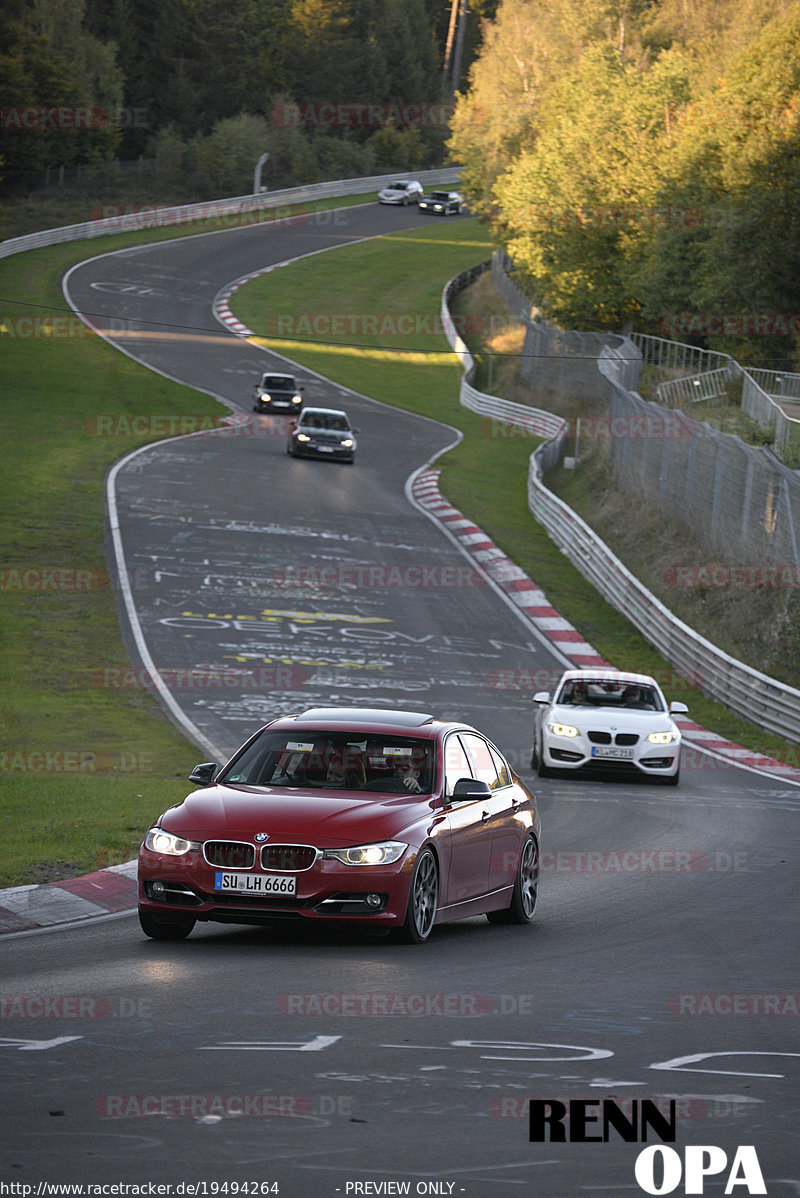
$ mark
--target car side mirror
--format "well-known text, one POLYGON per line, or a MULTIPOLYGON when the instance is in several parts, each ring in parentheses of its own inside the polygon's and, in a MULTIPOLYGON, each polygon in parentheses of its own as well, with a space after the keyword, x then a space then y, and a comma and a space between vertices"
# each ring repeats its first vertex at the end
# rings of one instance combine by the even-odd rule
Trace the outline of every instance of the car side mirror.
POLYGON ((491 795, 491 787, 484 781, 468 778, 461 778, 456 781, 451 798, 453 801, 469 799, 487 796, 491 795))
POLYGON ((196 765, 189 776, 189 781, 205 786, 210 784, 218 769, 217 763, 212 762, 196 765))
POLYGON ((550 699, 550 695, 549 692, 537 692, 533 697, 533 703, 549 703, 550 699))
POLYGON ((674 701, 669 704, 669 710, 670 714, 687 714, 689 709, 685 703, 674 701))

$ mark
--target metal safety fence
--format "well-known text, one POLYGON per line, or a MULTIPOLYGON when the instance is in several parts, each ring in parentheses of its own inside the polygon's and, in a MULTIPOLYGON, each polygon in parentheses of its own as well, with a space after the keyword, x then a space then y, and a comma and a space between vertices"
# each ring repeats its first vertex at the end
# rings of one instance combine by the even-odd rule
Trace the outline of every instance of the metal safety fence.
MULTIPOLYGON (((482 394, 473 387, 474 359, 456 330, 449 311, 449 302, 476 277, 474 269, 449 281, 442 294, 442 321, 451 345, 459 355, 464 369, 459 401, 472 411, 532 428, 538 419, 545 441, 530 455, 527 503, 532 514, 577 569, 615 609, 622 613, 682 676, 692 680, 705 693, 749 721, 794 743, 800 743, 800 691, 768 676, 731 657, 680 620, 629 571, 595 532, 543 483, 544 473, 562 457, 568 431, 567 422, 550 413, 482 394)), ((620 373, 630 380, 640 373, 644 354, 630 339, 618 338, 619 344, 603 349, 599 365, 613 392, 608 424, 613 427, 614 413, 622 414, 627 427, 681 429, 684 420, 689 435, 623 437, 627 452, 645 456, 636 468, 647 473, 648 490, 652 492, 655 478, 660 486, 659 464, 646 457, 656 445, 660 454, 675 441, 688 462, 694 458, 694 470, 699 470, 698 449, 690 450, 700 426, 680 412, 668 412, 636 395, 632 412, 630 394, 619 382, 620 373), (624 406, 617 410, 612 406, 617 398, 624 406)), ((721 458, 712 464, 717 496, 712 485, 712 517, 722 529, 727 463, 721 458)), ((755 464, 750 467, 749 506, 765 500, 764 479, 757 478, 755 464)), ((779 467, 783 499, 778 494, 774 532, 791 471, 779 467)), ((686 370, 697 370, 697 358, 685 355, 686 370)), ((623 464, 623 470, 636 467, 632 461, 623 464)))

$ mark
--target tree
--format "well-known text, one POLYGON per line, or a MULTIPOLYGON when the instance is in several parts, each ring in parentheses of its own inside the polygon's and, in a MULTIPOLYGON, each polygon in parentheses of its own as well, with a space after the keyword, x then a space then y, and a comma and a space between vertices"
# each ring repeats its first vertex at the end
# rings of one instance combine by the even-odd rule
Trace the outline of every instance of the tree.
POLYGON ((493 187, 499 177, 521 153, 532 149, 537 139, 541 109, 549 89, 581 60, 582 53, 591 46, 612 46, 619 56, 632 56, 640 49, 632 33, 640 16, 646 10, 649 0, 502 0, 493 22, 484 23, 482 45, 470 73, 468 90, 457 98, 449 148, 452 159, 462 164, 462 184, 475 211, 488 216, 493 212, 493 187))
POLYGON ((704 315, 728 315, 733 338, 713 344, 750 360, 773 357, 784 360, 796 351, 787 332, 772 318, 797 312, 800 292, 800 221, 796 199, 800 182, 800 5, 794 4, 789 11, 764 22, 749 44, 720 66, 713 84, 696 94, 674 125, 672 159, 659 196, 661 201, 677 202, 697 214, 696 229, 658 230, 645 248, 630 283, 640 294, 647 328, 666 323, 676 314, 697 314, 697 322, 683 321, 703 340, 704 315))
POLYGON ((671 113, 687 99, 687 62, 679 51, 662 54, 651 69, 644 71, 624 61, 609 44, 601 44, 586 51, 578 67, 565 73, 549 90, 539 116, 535 146, 522 152, 496 184, 493 194, 498 209, 497 230, 520 271, 526 274, 549 315, 560 323, 587 328, 618 328, 638 314, 638 301, 626 286, 627 263, 637 246, 651 235, 657 216, 654 204, 668 151, 671 113))

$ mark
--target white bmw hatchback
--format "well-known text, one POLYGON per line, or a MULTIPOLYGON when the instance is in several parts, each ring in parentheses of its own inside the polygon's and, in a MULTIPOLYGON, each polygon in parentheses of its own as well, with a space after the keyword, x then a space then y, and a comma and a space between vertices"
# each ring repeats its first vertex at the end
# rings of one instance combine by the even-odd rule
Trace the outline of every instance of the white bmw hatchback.
POLYGON ((672 716, 687 713, 687 705, 679 702, 668 703, 653 677, 636 673, 590 670, 571 670, 563 674, 553 694, 541 691, 534 696, 535 712, 531 764, 543 778, 562 771, 613 769, 662 779, 666 784, 677 785, 680 775, 681 733, 672 716))

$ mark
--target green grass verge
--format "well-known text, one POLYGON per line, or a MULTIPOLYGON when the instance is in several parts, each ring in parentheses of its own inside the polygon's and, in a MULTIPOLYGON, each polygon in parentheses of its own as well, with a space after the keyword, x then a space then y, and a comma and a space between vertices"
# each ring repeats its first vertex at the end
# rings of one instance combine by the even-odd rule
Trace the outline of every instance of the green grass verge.
POLYGON ((63 271, 78 261, 122 248, 199 232, 195 225, 110 236, 33 251, 0 260, 0 502, 3 551, 0 561, 0 806, 4 833, 0 847, 0 887, 56 879, 134 857, 150 819, 187 792, 186 777, 199 754, 176 730, 147 690, 109 690, 100 681, 129 664, 121 639, 115 599, 105 560, 103 541, 104 477, 114 460, 155 436, 95 436, 97 416, 177 417, 215 419, 227 411, 211 399, 150 372, 87 331, 68 311, 59 285, 63 271))
POLYGON ((492 248, 477 220, 449 225, 442 221, 412 233, 397 234, 302 261, 250 283, 236 293, 231 304, 237 316, 258 334, 275 329, 288 335, 263 339, 287 356, 351 388, 404 409, 429 415, 461 429, 465 440, 442 459, 441 489, 450 501, 472 519, 542 587, 561 612, 605 658, 621 669, 639 669, 663 680, 669 696, 689 703, 691 717, 717 733, 761 752, 796 762, 797 750, 732 713, 685 682, 621 614, 606 603, 558 549, 531 516, 527 504, 527 462, 536 442, 502 435, 497 425, 462 408, 457 400, 460 369, 447 354, 445 338, 435 330, 443 285, 450 277, 487 258, 492 248), (378 322, 367 326, 364 314, 375 314, 378 322), (419 332, 427 317, 429 332, 419 332))

